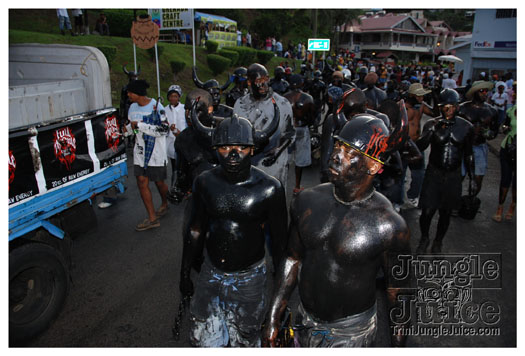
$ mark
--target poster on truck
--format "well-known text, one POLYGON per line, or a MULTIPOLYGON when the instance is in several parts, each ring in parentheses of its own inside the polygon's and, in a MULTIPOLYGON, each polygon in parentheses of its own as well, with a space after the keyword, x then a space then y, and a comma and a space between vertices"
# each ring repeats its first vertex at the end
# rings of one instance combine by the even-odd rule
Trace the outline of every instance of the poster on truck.
POLYGON ((96 173, 105 168, 126 160, 126 151, 120 125, 114 109, 110 112, 106 111, 82 119, 49 126, 38 127, 38 133, 36 137, 32 137, 29 133, 21 135, 17 133, 12 135, 9 139, 9 206, 50 190, 57 189, 65 184, 84 178, 96 173))
POLYGON ((115 113, 111 114, 98 116, 92 119, 92 127, 95 140, 94 144, 95 148, 95 152, 100 164, 101 169, 105 168, 126 158, 125 146, 118 119, 115 113))
POLYGON ((9 156, 8 162, 9 170, 9 177, 8 181, 9 185, 8 189, 9 195, 9 205, 22 201, 38 194, 39 192, 34 170, 32 157, 28 140, 28 136, 23 136, 10 139, 8 152, 9 156))
POLYGON ((67 125, 39 131, 38 141, 47 190, 53 189, 94 172, 94 164, 89 154, 86 130, 84 121, 73 123, 67 125))

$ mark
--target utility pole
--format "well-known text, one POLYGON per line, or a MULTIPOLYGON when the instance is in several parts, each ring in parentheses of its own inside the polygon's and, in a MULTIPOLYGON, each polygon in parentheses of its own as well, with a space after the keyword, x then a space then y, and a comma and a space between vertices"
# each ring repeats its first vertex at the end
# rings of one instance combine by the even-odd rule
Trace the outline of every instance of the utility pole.
MULTIPOLYGON (((313 38, 317 38, 317 14, 318 10, 317 9, 313 9, 313 38)), ((316 51, 312 51, 312 64, 314 67, 315 69, 315 57, 316 51)))

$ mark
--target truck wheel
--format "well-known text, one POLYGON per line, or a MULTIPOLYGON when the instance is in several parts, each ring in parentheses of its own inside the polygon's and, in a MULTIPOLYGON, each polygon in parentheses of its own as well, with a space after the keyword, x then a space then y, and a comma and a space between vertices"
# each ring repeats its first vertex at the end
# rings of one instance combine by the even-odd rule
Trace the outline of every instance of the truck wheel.
POLYGON ((17 248, 10 252, 9 261, 9 320, 10 342, 16 343, 28 340, 46 329, 59 313, 65 300, 69 287, 69 274, 64 259, 59 251, 48 245, 40 243, 30 243, 17 248))

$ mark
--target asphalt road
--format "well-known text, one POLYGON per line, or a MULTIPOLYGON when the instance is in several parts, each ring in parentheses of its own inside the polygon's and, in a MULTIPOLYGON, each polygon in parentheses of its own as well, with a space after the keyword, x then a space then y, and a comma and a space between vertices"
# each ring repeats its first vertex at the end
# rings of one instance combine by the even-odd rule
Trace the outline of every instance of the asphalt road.
MULTIPOLYGON (((171 205, 167 215, 162 219, 160 228, 137 233, 133 227, 147 216, 138 192, 133 175, 128 181, 128 188, 113 207, 102 210, 95 207, 98 223, 97 228, 74 239, 72 249, 72 288, 62 311, 50 328, 25 346, 34 347, 188 347, 187 336, 187 323, 183 323, 181 341, 174 341, 171 330, 179 302, 178 284, 181 255, 181 224, 185 204, 171 205)), ((497 206, 499 179, 499 160, 493 152, 489 155, 489 169, 479 196, 482 202, 480 211, 474 220, 470 221, 456 217, 452 219, 443 247, 443 253, 465 256, 492 254, 502 258, 498 261, 501 273, 492 289, 471 289, 470 296, 471 308, 464 309, 477 316, 483 303, 489 301, 496 306, 497 322, 489 325, 493 328, 499 328, 499 336, 477 336, 463 335, 457 329, 454 336, 417 335, 409 337, 407 346, 421 347, 454 346, 460 347, 469 346, 481 347, 516 346, 516 222, 495 223, 490 219, 497 206)), ((389 346, 388 316, 385 310, 384 293, 378 287, 378 331, 376 346, 389 346)), ((411 247, 414 252, 419 239, 418 217, 421 211, 413 208, 401 210, 411 230, 411 247)), ((305 170, 303 177, 303 186, 309 187, 319 183, 318 166, 314 165, 305 170)), ((292 166, 290 170, 287 192, 290 201, 294 175, 292 166)), ((490 144, 498 148, 502 135, 490 144)), ((437 217, 435 216, 430 234, 433 238, 437 217)), ((160 204, 158 194, 154 192, 156 207, 160 204)), ((507 205, 511 202, 509 193, 507 205)), ((480 326, 479 320, 473 326, 480 326)))

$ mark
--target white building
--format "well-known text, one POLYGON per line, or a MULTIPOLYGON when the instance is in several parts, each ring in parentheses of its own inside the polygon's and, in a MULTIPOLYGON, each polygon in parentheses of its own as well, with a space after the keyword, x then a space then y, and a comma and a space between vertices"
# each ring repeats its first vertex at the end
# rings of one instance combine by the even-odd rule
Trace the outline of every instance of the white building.
POLYGON ((517 38, 517 32, 516 9, 476 9, 472 37, 469 42, 459 42, 449 49, 456 50, 456 55, 465 61, 461 64, 456 65, 456 72, 464 71, 462 86, 466 83, 467 79, 472 79, 472 82, 478 80, 480 73, 483 72, 488 73, 490 78, 496 73, 500 79, 507 72, 513 73, 513 77, 516 78, 517 38))

